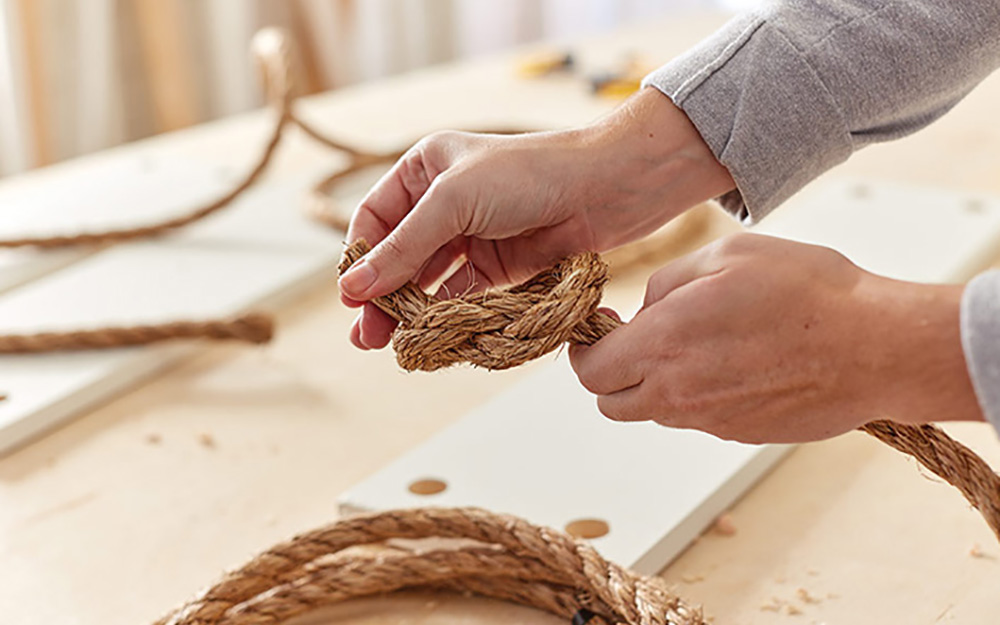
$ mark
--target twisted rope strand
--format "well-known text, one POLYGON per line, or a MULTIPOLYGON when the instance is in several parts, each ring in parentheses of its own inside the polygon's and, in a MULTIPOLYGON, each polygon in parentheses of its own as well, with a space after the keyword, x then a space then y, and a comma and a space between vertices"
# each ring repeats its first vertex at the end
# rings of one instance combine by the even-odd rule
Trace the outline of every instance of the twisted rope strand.
POLYGON ((91 330, 79 330, 68 332, 49 332, 21 335, 0 335, 0 354, 21 354, 60 351, 104 349, 127 346, 143 345, 177 339, 195 339, 232 340, 260 344, 270 341, 273 335, 273 321, 268 315, 250 313, 233 319, 201 321, 181 321, 162 324, 103 328, 91 330))
MULTIPOLYGON (((269 138, 257 160, 245 176, 223 195, 185 214, 156 223, 132 227, 59 235, 0 240, 0 248, 32 247, 43 248, 108 244, 156 236, 190 225, 215 213, 228 206, 261 178, 274 156, 289 126, 296 126, 312 139, 332 149, 346 153, 351 158, 348 166, 332 174, 312 188, 305 210, 313 219, 330 227, 346 232, 349 220, 334 208, 330 195, 332 189, 344 179, 370 166, 396 162, 407 150, 374 153, 362 150, 330 137, 302 118, 295 109, 288 42, 279 30, 265 29, 255 37, 253 51, 260 69, 266 97, 277 117, 269 138)), ((140 332, 125 328, 107 328, 102 330, 44 334, 30 337, 18 336, 0 336, 0 345, 10 345, 8 353, 21 353, 134 345, 174 338, 215 338, 258 341, 259 333, 248 333, 238 324, 222 319, 194 325, 182 322, 142 327, 140 332)), ((642 245, 626 248, 623 263, 632 264, 663 248, 662 241, 651 240, 642 245)), ((529 131, 509 128, 480 130, 476 132, 496 134, 515 134, 529 131)), ((535 357, 532 352, 524 354, 523 359, 535 357)), ((483 365, 496 368, 498 362, 483 365)))

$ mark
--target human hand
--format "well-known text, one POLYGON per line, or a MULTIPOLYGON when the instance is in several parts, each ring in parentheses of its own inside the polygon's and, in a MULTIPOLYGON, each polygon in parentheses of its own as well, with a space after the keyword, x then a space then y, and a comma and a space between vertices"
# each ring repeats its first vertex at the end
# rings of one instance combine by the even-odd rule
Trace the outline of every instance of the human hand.
POLYGON ((653 420, 666 426, 704 430, 721 438, 751 443, 789 443, 824 439, 852 430, 867 422, 885 418, 907 423, 983 419, 969 378, 960 339, 959 310, 963 287, 914 284, 883 278, 864 271, 833 250, 760 235, 740 234, 723 240, 668 265, 650 278, 643 307, 634 319, 590 347, 572 346, 569 357, 582 384, 597 396, 600 411, 611 419, 625 421, 653 420))
MULTIPOLYGON (((409 150, 369 193, 352 216, 347 241, 365 238, 375 249, 339 280, 344 303, 355 308, 412 280, 424 288, 444 280, 442 295, 522 281, 566 256, 585 250, 604 251, 648 234, 685 209, 732 189, 735 184, 683 113, 658 91, 647 88, 605 119, 577 130, 508 136, 447 132, 431 135, 409 150), (453 271, 462 260, 469 262, 465 270, 453 271)), ((351 330, 352 343, 364 349, 386 346, 396 323, 369 303, 351 330)))

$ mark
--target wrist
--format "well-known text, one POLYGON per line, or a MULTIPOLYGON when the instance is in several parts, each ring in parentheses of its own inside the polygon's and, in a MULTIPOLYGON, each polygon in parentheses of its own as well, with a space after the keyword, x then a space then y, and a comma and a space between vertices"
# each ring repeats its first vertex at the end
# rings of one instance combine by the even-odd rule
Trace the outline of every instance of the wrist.
POLYGON ((614 247, 649 233, 684 211, 702 202, 722 195, 736 187, 727 169, 721 165, 685 113, 657 89, 647 88, 642 90, 609 115, 581 132, 577 140, 591 156, 595 171, 588 197, 599 198, 625 228, 619 235, 606 242, 605 248, 614 247))
POLYGON ((901 422, 919 424, 939 421, 984 420, 969 374, 961 339, 960 314, 963 285, 928 285, 876 278, 885 313, 881 326, 886 336, 888 375, 879 377, 889 383, 882 388, 882 410, 886 418, 901 422))

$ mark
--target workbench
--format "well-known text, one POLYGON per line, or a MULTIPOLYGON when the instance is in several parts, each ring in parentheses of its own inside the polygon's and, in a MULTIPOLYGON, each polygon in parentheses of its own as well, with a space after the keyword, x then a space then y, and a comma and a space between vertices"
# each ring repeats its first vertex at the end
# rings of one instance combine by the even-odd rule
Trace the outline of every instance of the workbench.
MULTIPOLYGON (((339 305, 334 276, 278 312, 278 339, 266 347, 212 346, 168 372, 0 460, 0 621, 5 625, 140 625, 148 623, 257 552, 296 533, 333 520, 339 494, 522 377, 532 366, 499 374, 460 368, 433 374, 402 374, 389 352, 358 352, 346 340, 353 312, 339 305)), ((800 447, 731 510, 732 532, 709 531, 663 573, 686 599, 703 604, 717 624, 996 622, 1000 611, 1000 549, 982 520, 953 489, 927 477, 908 459, 859 433, 800 447)), ((587 122, 614 104, 591 96, 580 82, 560 77, 528 83, 513 78, 513 55, 444 66, 303 100, 302 113, 343 140, 374 149, 394 148, 439 127, 555 127, 587 122)), ((857 175, 1000 194, 1000 126, 996 122, 1000 76, 992 77, 940 122, 909 139, 867 149, 828 175, 857 175)), ((248 165, 266 132, 269 116, 261 111, 156 138, 58 166, 81 171, 138 149, 197 155, 230 172, 248 165)), ((474 600, 412 597, 383 601, 368 600, 312 622, 382 622, 426 622, 555 622, 548 616, 474 600)), ((585 62, 608 60, 625 51, 639 51, 656 62, 666 61, 721 25, 724 16, 697 14, 640 26, 574 46, 585 62)), ((288 179, 320 163, 336 168, 340 158, 296 135, 282 150, 264 182, 288 179)), ((947 429, 999 467, 1000 451, 997 434, 986 424, 960 424, 947 429)), ((607 296, 611 304, 630 312, 639 304, 646 275, 641 271, 614 281, 607 296)), ((43 185, 50 172, 38 172, 2 184, 43 185)), ((711 226, 712 237, 739 227, 721 213, 711 226)))

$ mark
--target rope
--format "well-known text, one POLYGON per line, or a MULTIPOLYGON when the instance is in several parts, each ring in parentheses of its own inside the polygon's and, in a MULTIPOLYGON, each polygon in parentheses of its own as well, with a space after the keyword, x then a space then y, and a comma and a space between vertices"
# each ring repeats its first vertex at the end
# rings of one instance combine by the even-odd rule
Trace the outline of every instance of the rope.
POLYGON ((252 167, 229 191, 184 215, 173 217, 157 223, 125 228, 62 235, 0 239, 0 248, 34 247, 49 248, 116 243, 133 239, 153 237, 191 224, 211 215, 228 206, 262 176, 277 150, 287 125, 293 120, 290 110, 291 100, 291 87, 287 47, 281 38, 277 43, 268 41, 269 46, 255 46, 256 58, 261 69, 267 97, 277 110, 276 120, 263 149, 252 167))
MULTIPOLYGON (((374 300, 375 305, 401 324, 393 336, 393 345, 400 366, 407 370, 431 371, 459 363, 467 363, 493 370, 515 367, 552 351, 567 342, 590 344, 615 328, 619 322, 596 310, 608 278, 607 267, 595 253, 588 253, 569 258, 553 268, 512 289, 494 289, 438 301, 411 283, 393 293, 374 300)), ((363 239, 347 247, 339 269, 342 274, 371 249, 363 239)))
POLYGON ((252 313, 231 319, 198 322, 192 321, 182 321, 163 324, 114 327, 66 332, 49 332, 21 335, 0 335, 0 354, 18 354, 74 350, 87 350, 151 344, 176 339, 190 339, 233 340, 259 344, 269 342, 273 334, 273 322, 270 316, 257 313, 252 313))
POLYGON ((469 508, 396 511, 354 517, 308 532, 267 550, 184 605, 157 621, 156 625, 273 625, 312 610, 351 599, 408 589, 465 592, 514 602, 570 619, 581 613, 592 613, 594 625, 706 625, 700 609, 690 606, 672 593, 663 579, 643 576, 604 560, 592 546, 552 529, 538 527, 515 517, 469 508), (454 547, 418 552, 398 547, 393 539, 430 540, 435 547, 445 540, 461 540, 454 547))
MULTIPOLYGON (((336 209, 330 196, 335 186, 351 175, 374 165, 394 163, 406 150, 375 153, 356 148, 326 135, 304 119, 294 108, 294 97, 291 78, 289 46, 282 33, 274 29, 264 29, 256 36, 253 43, 254 58, 258 64, 267 101, 275 112, 275 121, 265 145, 253 166, 229 191, 185 214, 156 223, 132 227, 46 236, 0 239, 0 248, 35 247, 45 249, 74 246, 110 244, 162 235, 204 219, 227 207, 261 178, 272 160, 288 128, 294 126, 319 143, 348 155, 350 159, 348 166, 324 178, 311 189, 306 207, 306 213, 315 220, 337 230, 347 232, 348 218, 336 209)), ((199 323, 177 322, 139 328, 108 328, 99 330, 41 334, 30 336, 0 336, 0 353, 22 353, 135 345, 175 338, 197 338, 259 341, 260 332, 247 332, 245 327, 234 321, 213 320, 199 323)), ((685 238, 705 225, 706 220, 683 216, 684 224, 668 239, 653 238, 615 252, 611 258, 616 268, 651 262, 675 251, 677 238, 685 238)), ((515 134, 528 131, 508 128, 481 130, 475 132, 498 134, 515 134)))
MULTIPOLYGON (((374 304, 401 323, 392 337, 399 364, 406 370, 433 370, 463 362, 492 369, 509 368, 552 351, 564 343, 592 344, 621 325, 620 321, 596 311, 607 276, 607 266, 592 252, 566 259, 553 269, 539 274, 522 285, 504 289, 493 289, 446 300, 437 300, 410 284, 391 294, 375 299, 374 304)), ((957 488, 983 517, 1000 540, 1000 478, 979 456, 935 426, 917 426, 876 420, 860 429, 915 459, 928 469, 957 488)), ((347 246, 340 268, 341 275, 370 249, 364 239, 347 246)))

